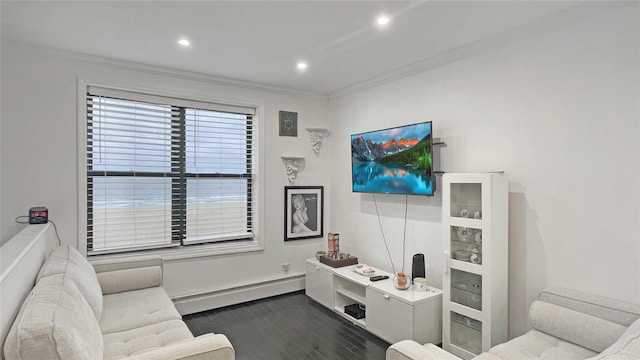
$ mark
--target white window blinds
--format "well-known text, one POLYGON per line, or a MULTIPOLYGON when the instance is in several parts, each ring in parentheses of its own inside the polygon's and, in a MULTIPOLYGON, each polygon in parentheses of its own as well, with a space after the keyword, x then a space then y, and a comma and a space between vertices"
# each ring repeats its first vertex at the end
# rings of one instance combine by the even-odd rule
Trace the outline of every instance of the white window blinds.
POLYGON ((228 105, 207 103, 94 87, 90 87, 87 96, 87 242, 89 254, 113 252, 186 245, 194 243, 252 239, 253 157, 253 116, 255 109, 228 105))

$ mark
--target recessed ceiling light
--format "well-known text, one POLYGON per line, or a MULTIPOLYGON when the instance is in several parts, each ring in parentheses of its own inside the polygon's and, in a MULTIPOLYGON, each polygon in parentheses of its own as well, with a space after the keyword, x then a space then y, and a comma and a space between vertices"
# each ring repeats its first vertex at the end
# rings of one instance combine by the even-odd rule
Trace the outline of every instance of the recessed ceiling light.
POLYGON ((183 38, 178 41, 178 42, 180 45, 185 47, 190 46, 190 41, 188 39, 184 38, 183 38))
POLYGON ((296 66, 297 66, 297 69, 301 71, 305 71, 306 70, 308 66, 306 62, 302 61, 299 61, 296 66))
POLYGON ((386 16, 381 16, 377 18, 376 23, 381 26, 385 26, 386 25, 390 22, 390 18, 386 16))

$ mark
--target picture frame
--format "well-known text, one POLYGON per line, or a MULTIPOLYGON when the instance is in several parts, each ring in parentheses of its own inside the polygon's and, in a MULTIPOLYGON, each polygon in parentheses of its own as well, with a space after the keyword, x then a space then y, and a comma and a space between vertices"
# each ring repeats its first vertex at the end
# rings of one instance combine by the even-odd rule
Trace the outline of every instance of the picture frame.
POLYGON ((313 238, 323 238, 323 209, 324 186, 285 186, 285 196, 284 209, 285 225, 284 230, 285 236, 284 240, 288 241, 313 238))
POLYGON ((296 112, 284 111, 279 111, 279 136, 290 136, 297 137, 297 125, 298 115, 296 112))

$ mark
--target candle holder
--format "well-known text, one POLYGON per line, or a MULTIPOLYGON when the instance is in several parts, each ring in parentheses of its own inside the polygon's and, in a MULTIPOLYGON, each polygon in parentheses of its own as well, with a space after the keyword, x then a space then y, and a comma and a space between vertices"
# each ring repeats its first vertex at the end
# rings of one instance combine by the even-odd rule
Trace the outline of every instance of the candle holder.
POLYGON ((395 274, 393 279, 393 283, 396 288, 400 290, 405 290, 409 288, 411 284, 411 282, 408 276, 403 272, 399 272, 395 274))

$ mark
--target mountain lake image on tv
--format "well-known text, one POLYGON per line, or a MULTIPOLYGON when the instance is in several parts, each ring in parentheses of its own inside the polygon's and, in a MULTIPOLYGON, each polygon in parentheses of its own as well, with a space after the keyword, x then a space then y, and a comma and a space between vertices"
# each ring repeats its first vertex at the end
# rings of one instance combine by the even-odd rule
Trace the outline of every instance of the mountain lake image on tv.
POLYGON ((432 122, 424 122, 416 124, 351 135, 352 175, 352 192, 422 195, 432 196, 434 192, 432 181, 432 122))

